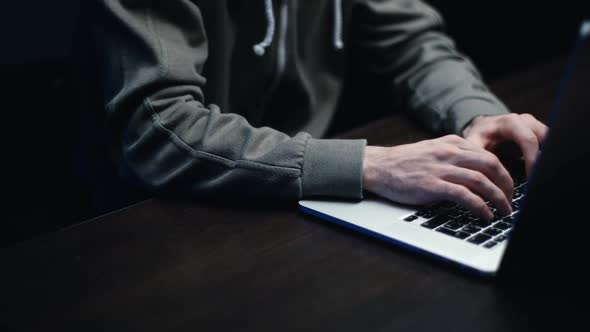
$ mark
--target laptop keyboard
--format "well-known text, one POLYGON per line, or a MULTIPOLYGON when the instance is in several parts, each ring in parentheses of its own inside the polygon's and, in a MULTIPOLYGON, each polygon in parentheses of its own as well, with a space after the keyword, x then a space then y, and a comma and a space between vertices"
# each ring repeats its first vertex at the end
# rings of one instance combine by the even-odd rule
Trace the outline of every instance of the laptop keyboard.
POLYGON ((417 223, 423 227, 466 241, 475 245, 482 246, 489 249, 508 239, 510 235, 516 217, 519 212, 521 203, 526 190, 526 181, 516 181, 512 203, 513 213, 509 216, 500 216, 494 207, 488 202, 488 205, 494 214, 493 221, 487 221, 474 216, 466 209, 451 202, 445 202, 424 208, 412 215, 405 217, 404 221, 417 223))

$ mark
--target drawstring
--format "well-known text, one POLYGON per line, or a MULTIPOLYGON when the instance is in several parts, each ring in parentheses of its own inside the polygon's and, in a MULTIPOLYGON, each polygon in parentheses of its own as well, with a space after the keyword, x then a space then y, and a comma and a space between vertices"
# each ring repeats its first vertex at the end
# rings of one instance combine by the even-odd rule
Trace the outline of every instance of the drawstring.
POLYGON ((253 46, 254 52, 259 56, 264 55, 266 47, 269 47, 272 42, 274 34, 275 28, 275 21, 272 3, 272 0, 265 0, 265 9, 267 20, 267 29, 266 34, 263 41, 253 46))
MULTIPOLYGON (((266 34, 262 42, 254 45, 253 48, 256 55, 261 56, 265 55, 265 51, 272 43, 275 31, 275 19, 273 9, 272 0, 265 0, 265 11, 267 19, 267 27, 266 34)), ((334 0, 334 20, 333 43, 334 48, 338 50, 343 49, 342 30, 342 0, 334 0)))
POLYGON ((585 38, 590 35, 590 21, 584 21, 581 26, 580 31, 580 36, 581 38, 585 38))
POLYGON ((343 48, 342 33, 342 7, 341 0, 334 0, 334 29, 333 44, 336 49, 339 50, 343 48))

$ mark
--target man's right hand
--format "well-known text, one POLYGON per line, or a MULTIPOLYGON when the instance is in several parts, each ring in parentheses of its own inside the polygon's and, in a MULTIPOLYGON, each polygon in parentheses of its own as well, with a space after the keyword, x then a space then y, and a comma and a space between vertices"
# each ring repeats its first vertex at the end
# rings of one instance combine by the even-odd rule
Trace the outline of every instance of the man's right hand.
POLYGON ((456 135, 450 135, 439 138, 416 143, 391 147, 366 146, 363 168, 363 185, 364 189, 396 202, 415 205, 421 205, 445 200, 454 202, 467 208, 476 216, 489 220, 494 216, 484 201, 488 200, 497 208, 499 213, 506 215, 511 213, 511 200, 513 192, 513 180, 498 158, 492 153, 456 135))

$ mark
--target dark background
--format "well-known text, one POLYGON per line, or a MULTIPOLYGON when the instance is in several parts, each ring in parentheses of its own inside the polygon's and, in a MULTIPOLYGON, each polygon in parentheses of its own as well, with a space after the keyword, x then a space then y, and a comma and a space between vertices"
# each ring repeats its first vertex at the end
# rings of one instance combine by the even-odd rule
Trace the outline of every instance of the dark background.
MULTIPOLYGON (((94 213, 88 208, 85 190, 78 180, 75 160, 78 114, 68 75, 72 38, 75 32, 79 5, 75 0, 31 1, 12 1, 4 2, 0 11, 0 37, 2 41, 0 56, 0 73, 3 150, 2 167, 4 178, 3 213, 0 235, 0 247, 92 217, 94 213)), ((583 4, 587 1, 523 1, 513 0, 479 1, 457 0, 452 1, 433 0, 428 1, 440 10, 447 22, 449 34, 455 39, 459 49, 475 62, 488 82, 566 54, 572 45, 578 24, 589 11, 583 4)))

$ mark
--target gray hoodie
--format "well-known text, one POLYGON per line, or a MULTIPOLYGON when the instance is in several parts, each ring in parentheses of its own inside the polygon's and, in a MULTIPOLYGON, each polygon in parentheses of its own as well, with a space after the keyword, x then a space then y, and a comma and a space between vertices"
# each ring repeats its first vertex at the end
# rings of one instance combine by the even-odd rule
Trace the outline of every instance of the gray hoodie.
POLYGON ((138 187, 147 192, 173 192, 193 196, 296 200, 303 197, 324 196, 362 199, 362 164, 365 140, 324 139, 351 72, 379 78, 394 97, 397 104, 437 134, 458 133, 474 117, 481 114, 503 114, 509 112, 487 89, 473 65, 456 51, 454 44, 444 33, 443 19, 422 1, 408 0, 99 0, 92 18, 93 34, 96 41, 97 65, 93 68, 99 75, 101 125, 111 167, 124 184, 138 187))

